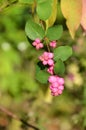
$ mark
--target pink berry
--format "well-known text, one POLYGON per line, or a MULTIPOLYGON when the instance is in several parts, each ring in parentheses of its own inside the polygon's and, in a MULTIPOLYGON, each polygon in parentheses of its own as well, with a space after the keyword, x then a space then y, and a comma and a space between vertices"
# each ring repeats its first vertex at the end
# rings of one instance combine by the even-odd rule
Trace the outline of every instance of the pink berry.
POLYGON ((64 90, 64 85, 63 87, 62 85, 58 87, 60 90, 64 90))
POLYGON ((38 38, 36 39, 35 40, 36 43, 40 43, 40 39, 38 38))
POLYGON ((54 71, 54 66, 53 65, 51 66, 47 69, 47 72, 53 75, 54 71))
POLYGON ((59 83, 58 82, 54 82, 52 83, 53 87, 57 88, 55 87, 59 87, 59 83))
POLYGON ((51 92, 51 95, 54 96, 58 96, 59 95, 58 92, 54 93, 55 92, 51 92))
POLYGON ((43 65, 47 65, 47 61, 43 61, 43 65))
POLYGON ((56 77, 53 75, 49 77, 48 81, 51 83, 53 83, 57 81, 56 77))
POLYGON ((49 52, 48 55, 49 58, 53 58, 54 56, 54 54, 49 52))
POLYGON ((52 41, 51 40, 50 45, 52 48, 56 48, 56 43, 57 45, 56 41, 52 41))
POLYGON ((31 44, 34 46, 38 45, 37 44, 35 41, 31 44))
POLYGON ((40 48, 39 43, 37 46, 36 44, 36 49, 39 50, 40 48))
POLYGON ((64 79, 63 78, 59 78, 58 81, 59 84, 63 85, 64 83, 64 79))
POLYGON ((50 66, 54 65, 54 62, 52 58, 53 58, 53 53, 48 52, 44 52, 39 58, 42 62, 44 65, 49 65, 50 66))
POLYGON ((35 39, 36 40, 32 43, 33 47, 34 45, 38 51, 40 49, 43 48, 43 43, 41 43, 39 38, 35 39))
POLYGON ((41 43, 39 44, 40 48, 43 48, 43 44, 41 43))
POLYGON ((53 76, 50 76, 48 80, 50 83, 50 87, 49 87, 51 91, 51 95, 56 96, 60 95, 60 93, 61 95, 64 89, 63 83, 64 85, 64 79, 56 75, 51 75, 53 76))
POLYGON ((54 63, 55 62, 51 59, 48 60, 48 65, 52 66, 54 63))
POLYGON ((58 90, 58 93, 59 95, 62 94, 62 90, 58 90))

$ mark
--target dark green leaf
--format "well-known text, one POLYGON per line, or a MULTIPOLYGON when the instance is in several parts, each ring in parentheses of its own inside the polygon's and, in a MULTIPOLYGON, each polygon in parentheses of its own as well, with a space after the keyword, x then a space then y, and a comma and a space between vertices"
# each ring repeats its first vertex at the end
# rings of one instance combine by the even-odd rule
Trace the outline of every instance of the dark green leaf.
POLYGON ((59 58, 60 59, 63 61, 67 60, 72 54, 72 48, 68 46, 61 46, 57 48, 54 50, 54 59, 56 62, 59 58))
POLYGON ((48 28, 46 35, 49 39, 49 40, 53 41, 51 40, 59 40, 57 39, 61 38, 63 32, 63 28, 62 25, 58 25, 58 27, 56 24, 55 26, 48 28))
POLYGON ((45 34, 45 33, 42 27, 36 23, 31 20, 27 21, 25 28, 26 35, 32 40, 35 40, 37 38, 43 39, 43 38, 45 34))
POLYGON ((36 68, 36 73, 35 77, 36 75, 36 80, 40 82, 41 83, 46 84, 48 81, 48 77, 51 75, 44 70, 41 70, 40 66, 37 65, 36 68))
POLYGON ((37 6, 37 13, 40 19, 45 20, 47 20, 50 16, 52 12, 52 0, 43 0, 41 1, 39 0, 37 6))
POLYGON ((59 58, 55 64, 54 69, 55 74, 58 74, 56 75, 62 76, 63 75, 65 71, 65 67, 63 62, 62 62, 59 58))

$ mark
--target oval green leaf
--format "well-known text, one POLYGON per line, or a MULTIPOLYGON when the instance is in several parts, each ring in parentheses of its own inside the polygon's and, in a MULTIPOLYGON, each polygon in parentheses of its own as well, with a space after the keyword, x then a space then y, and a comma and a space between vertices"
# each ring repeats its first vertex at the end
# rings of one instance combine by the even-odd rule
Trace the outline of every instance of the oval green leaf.
POLYGON ((56 62, 59 58, 60 59, 63 61, 67 60, 72 54, 72 48, 68 46, 61 46, 57 48, 54 50, 54 59, 56 62))
POLYGON ((32 40, 35 40, 37 38, 43 39, 43 38, 45 34, 44 30, 43 29, 40 25, 36 23, 31 20, 30 20, 28 21, 27 22, 25 28, 26 35, 32 40))
POLYGON ((45 20, 47 20, 50 16, 52 12, 52 0, 45 0, 41 2, 41 1, 38 2, 36 12, 37 10, 37 13, 40 19, 45 20))
POLYGON ((38 70, 40 71, 36 71, 36 75, 34 76, 36 76, 36 80, 40 82, 40 83, 47 84, 49 76, 51 75, 43 70, 38 70))
POLYGON ((62 76, 64 74, 65 70, 65 66, 63 62, 62 62, 59 58, 55 64, 54 69, 55 74, 60 75, 58 76, 62 76))
POLYGON ((58 27, 56 24, 55 26, 48 28, 46 35, 46 37, 50 38, 48 39, 52 41, 53 40, 57 40, 61 38, 63 32, 63 28, 62 25, 58 25, 58 27))

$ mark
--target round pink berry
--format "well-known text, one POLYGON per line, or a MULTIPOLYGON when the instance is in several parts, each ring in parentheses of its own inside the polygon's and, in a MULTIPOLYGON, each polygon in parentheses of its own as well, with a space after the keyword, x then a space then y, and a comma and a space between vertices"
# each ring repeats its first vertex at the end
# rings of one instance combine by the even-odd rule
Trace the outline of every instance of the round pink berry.
POLYGON ((58 88, 59 87, 59 83, 56 81, 57 82, 53 82, 52 85, 53 87, 58 88))
POLYGON ((55 92, 51 92, 51 95, 54 96, 58 96, 59 95, 58 92, 54 93, 55 92))
POLYGON ((59 95, 62 94, 62 90, 58 90, 58 93, 59 95))
POLYGON ((47 65, 47 61, 44 60, 43 63, 45 65, 47 65))
POLYGON ((53 58, 54 56, 54 54, 49 52, 48 55, 49 58, 53 58))
POLYGON ((40 39, 38 38, 36 38, 35 41, 36 43, 40 43, 40 39))
POLYGON ((65 84, 64 83, 64 79, 59 77, 58 79, 58 83, 61 85, 65 84))
POLYGON ((50 60, 49 58, 48 63, 51 67, 54 63, 55 62, 51 59, 50 60))
POLYGON ((58 88, 61 90, 64 90, 64 86, 62 85, 61 84, 58 88))
POLYGON ((35 41, 31 44, 34 46, 38 45, 37 44, 35 41))
POLYGON ((57 45, 56 41, 52 41, 51 40, 50 45, 52 48, 56 48, 56 43, 57 45))
POLYGON ((56 76, 52 75, 54 76, 49 76, 48 82, 49 81, 51 83, 53 83, 57 81, 56 76))
POLYGON ((43 44, 41 43, 39 44, 40 48, 43 48, 43 44))
POLYGON ((52 76, 54 72, 54 66, 53 65, 51 66, 47 69, 47 72, 51 74, 52 76))

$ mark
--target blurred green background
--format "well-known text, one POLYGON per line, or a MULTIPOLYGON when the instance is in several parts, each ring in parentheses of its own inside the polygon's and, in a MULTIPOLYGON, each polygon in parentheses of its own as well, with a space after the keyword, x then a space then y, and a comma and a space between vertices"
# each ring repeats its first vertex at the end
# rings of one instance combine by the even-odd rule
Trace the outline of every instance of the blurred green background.
MULTIPOLYGON (((0 3, 0 105, 8 109, 13 112, 20 117, 30 123, 37 126, 42 130, 86 130, 86 37, 81 28, 78 29, 76 36, 74 40, 70 37, 69 33, 66 28, 62 15, 59 8, 58 15, 58 19, 56 20, 56 24, 62 23, 64 27, 64 33, 58 44, 67 45, 72 46, 74 51, 73 55, 70 59, 65 62, 66 66, 66 71, 64 76, 65 80, 65 89, 62 95, 58 97, 52 97, 48 90, 48 86, 40 84, 35 80, 35 62, 39 54, 37 52, 29 43, 24 30, 26 21, 27 21, 30 15, 30 8, 26 5, 21 5, 23 4, 17 5, 17 4, 6 8, 2 8, 3 6, 3 2, 0 3)), ((4 113, 0 112, 0 130, 33 130, 21 124, 21 122, 15 120, 10 118, 4 113)))

